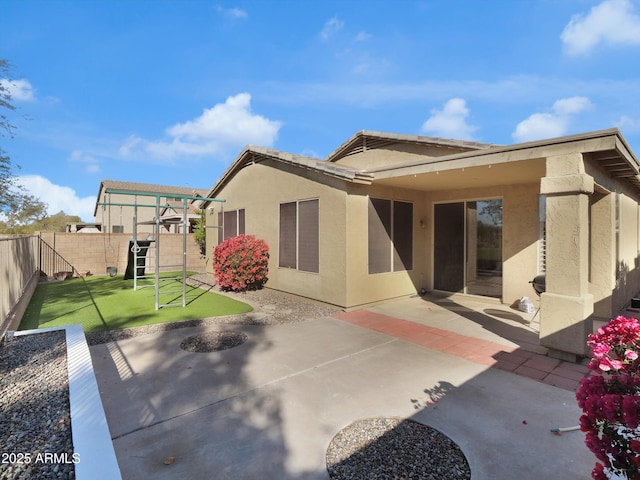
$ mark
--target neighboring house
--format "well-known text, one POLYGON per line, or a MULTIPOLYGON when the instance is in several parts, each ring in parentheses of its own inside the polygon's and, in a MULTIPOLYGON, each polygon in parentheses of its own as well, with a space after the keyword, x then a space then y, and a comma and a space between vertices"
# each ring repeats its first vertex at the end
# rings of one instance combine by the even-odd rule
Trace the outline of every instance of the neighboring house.
POLYGON ((492 297, 508 305, 523 296, 536 297, 530 281, 540 273, 546 273, 546 291, 540 298, 540 343, 560 355, 586 355, 586 335, 592 331, 592 319, 608 319, 616 315, 640 289, 640 221, 640 182, 638 161, 617 129, 506 146, 365 131, 360 131, 323 160, 252 146, 245 148, 205 196, 226 200, 223 204, 204 203, 208 227, 219 227, 207 238, 209 252, 218 241, 240 233, 255 234, 270 246, 269 287, 351 309, 413 294, 421 290, 492 297))
MULTIPOLYGON (((181 233, 184 210, 184 197, 205 197, 207 190, 170 186, 108 180, 103 180, 100 185, 94 212, 96 222, 102 224, 102 231, 106 233, 133 233, 134 218, 137 210, 137 231, 141 233, 150 233, 154 231, 153 222, 159 217, 161 225, 161 232, 181 233), (150 193, 164 195, 158 199, 145 195, 150 193), (107 193, 113 191, 128 192, 124 194, 116 193, 107 193)), ((187 216, 190 226, 188 234, 192 232, 193 226, 198 216, 196 212, 197 204, 190 198, 187 202, 187 216)))
POLYGON ((102 224, 98 223, 70 223, 65 225, 65 232, 70 233, 84 233, 82 234, 91 233, 101 233, 102 224))

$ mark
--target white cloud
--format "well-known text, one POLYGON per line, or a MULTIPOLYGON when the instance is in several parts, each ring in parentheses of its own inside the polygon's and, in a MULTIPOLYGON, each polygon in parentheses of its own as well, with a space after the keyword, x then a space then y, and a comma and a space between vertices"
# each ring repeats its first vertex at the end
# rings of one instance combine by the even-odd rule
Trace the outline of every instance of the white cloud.
POLYGON ((251 96, 247 93, 243 93, 227 98, 226 102, 204 110, 201 116, 183 123, 179 123, 165 130, 170 139, 166 141, 149 141, 134 135, 130 136, 119 149, 120 154, 125 157, 135 156, 142 153, 157 159, 173 159, 177 157, 209 155, 223 157, 249 144, 272 147, 282 124, 253 113, 250 107, 251 96))
POLYGON ((368 40, 373 36, 365 31, 360 31, 356 36, 354 39, 355 42, 360 42, 368 40))
POLYGON ((588 15, 574 15, 564 30, 561 35, 565 50, 570 55, 588 54, 598 43, 640 45, 640 16, 634 13, 634 6, 630 0, 606 0, 591 9, 588 15))
POLYGON ((244 10, 237 8, 225 8, 219 5, 216 5, 216 10, 223 15, 233 18, 241 19, 248 18, 248 13, 244 10))
POLYGON ((385 58, 377 58, 368 54, 363 54, 357 57, 353 56, 353 66, 351 69, 351 73, 358 75, 363 75, 372 76, 381 74, 389 70, 392 64, 385 58))
POLYGON ((25 79, 14 80, 0 79, 0 86, 9 93, 13 101, 35 101, 35 92, 29 81, 25 79))
POLYGON ((618 121, 614 123, 615 126, 624 132, 633 133, 640 133, 640 118, 635 119, 629 116, 623 115, 618 121))
POLYGON ((337 18, 338 17, 333 17, 326 22, 323 28, 320 33, 320 37, 324 40, 327 40, 334 35, 340 31, 344 28, 344 22, 337 18))
POLYGON ((73 162, 81 163, 85 165, 85 171, 88 173, 100 173, 101 169, 99 162, 96 158, 79 150, 76 150, 71 153, 69 160, 73 162))
POLYGON ((96 196, 91 196, 79 198, 74 190, 69 187, 54 184, 44 177, 37 175, 27 175, 17 177, 17 183, 23 185, 26 191, 30 194, 40 199, 48 205, 47 214, 52 215, 63 211, 68 215, 78 215, 83 221, 90 222, 94 220, 93 213, 96 200, 96 196))
POLYGON ((565 135, 569 126, 575 115, 591 108, 592 104, 589 99, 585 97, 576 96, 557 100, 553 105, 550 112, 532 114, 532 115, 518 124, 515 131, 512 134, 513 139, 518 142, 523 142, 556 137, 565 135))
POLYGON ((469 110, 466 106, 466 101, 461 98, 453 98, 448 100, 442 110, 435 109, 431 110, 431 116, 422 126, 422 131, 428 134, 441 137, 458 139, 463 140, 471 140, 474 132, 478 128, 467 123, 467 118, 469 114, 469 110))

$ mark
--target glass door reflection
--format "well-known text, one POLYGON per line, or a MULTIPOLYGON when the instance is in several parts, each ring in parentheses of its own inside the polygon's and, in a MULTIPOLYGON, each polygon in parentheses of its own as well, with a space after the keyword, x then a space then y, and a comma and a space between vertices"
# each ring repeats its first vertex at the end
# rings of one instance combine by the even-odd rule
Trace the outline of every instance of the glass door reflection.
POLYGON ((502 200, 497 199, 458 202, 434 205, 434 289, 439 290, 501 298, 502 294, 502 200))

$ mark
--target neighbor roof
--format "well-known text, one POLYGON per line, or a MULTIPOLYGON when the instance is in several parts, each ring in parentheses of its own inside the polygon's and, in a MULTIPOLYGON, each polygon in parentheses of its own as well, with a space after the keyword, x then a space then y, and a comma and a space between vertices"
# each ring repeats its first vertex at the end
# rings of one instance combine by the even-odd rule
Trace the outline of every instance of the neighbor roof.
POLYGON ((184 187, 152 184, 110 180, 101 181, 94 211, 94 217, 97 213, 98 203, 100 201, 103 191, 112 190, 118 190, 130 192, 140 192, 147 193, 164 194, 180 196, 196 196, 205 197, 207 189, 197 189, 190 187, 184 187))

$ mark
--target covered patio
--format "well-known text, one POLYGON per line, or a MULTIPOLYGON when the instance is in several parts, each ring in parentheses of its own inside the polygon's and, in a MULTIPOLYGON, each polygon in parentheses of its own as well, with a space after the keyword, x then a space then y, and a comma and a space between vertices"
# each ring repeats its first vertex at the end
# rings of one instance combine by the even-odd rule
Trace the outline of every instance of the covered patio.
POLYGON ((605 321, 617 315, 640 290, 640 275, 637 269, 640 248, 639 221, 640 182, 638 161, 619 132, 615 129, 503 147, 498 146, 466 152, 374 167, 366 170, 373 178, 372 184, 390 189, 423 192, 424 205, 416 209, 420 218, 416 249, 426 251, 422 285, 415 285, 431 291, 495 297, 508 305, 524 295, 535 296, 530 283, 539 273, 546 276, 546 290, 540 297, 539 339, 550 355, 572 360, 586 355, 586 337, 593 329, 593 321, 605 321), (493 230, 493 240, 482 234, 481 228, 493 230))

